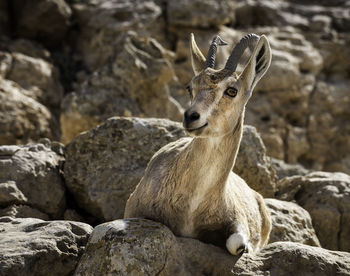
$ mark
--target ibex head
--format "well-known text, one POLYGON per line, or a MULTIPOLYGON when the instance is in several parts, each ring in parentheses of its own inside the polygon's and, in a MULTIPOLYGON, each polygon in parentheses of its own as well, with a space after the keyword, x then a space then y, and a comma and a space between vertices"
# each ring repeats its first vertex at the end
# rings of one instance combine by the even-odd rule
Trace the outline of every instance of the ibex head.
POLYGON ((271 50, 267 38, 263 35, 260 37, 254 34, 250 34, 243 37, 235 47, 228 59, 224 68, 220 70, 215 70, 214 67, 216 51, 218 45, 227 45, 218 35, 214 38, 210 47, 207 58, 205 58, 197 46, 192 33, 190 42, 192 65, 195 75, 187 87, 191 98, 191 106, 184 114, 184 120, 183 124, 188 133, 195 136, 221 136, 227 134, 233 130, 242 114, 245 106, 252 93, 255 86, 269 68, 271 60, 271 50), (239 60, 247 47, 254 49, 250 58, 242 73, 238 77, 236 70, 239 60))

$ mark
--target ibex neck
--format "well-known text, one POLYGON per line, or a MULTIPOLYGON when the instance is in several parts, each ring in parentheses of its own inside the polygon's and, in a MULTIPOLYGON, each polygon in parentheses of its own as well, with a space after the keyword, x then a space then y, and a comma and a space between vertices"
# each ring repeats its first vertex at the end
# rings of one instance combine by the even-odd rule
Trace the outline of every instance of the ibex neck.
POLYGON ((243 125, 243 114, 237 122, 233 132, 221 137, 199 138, 194 138, 192 142, 192 151, 193 157, 196 161, 197 165, 197 175, 201 175, 205 177, 208 173, 215 175, 215 180, 212 181, 217 181, 221 183, 225 182, 228 176, 234 165, 239 148, 242 135, 243 125))

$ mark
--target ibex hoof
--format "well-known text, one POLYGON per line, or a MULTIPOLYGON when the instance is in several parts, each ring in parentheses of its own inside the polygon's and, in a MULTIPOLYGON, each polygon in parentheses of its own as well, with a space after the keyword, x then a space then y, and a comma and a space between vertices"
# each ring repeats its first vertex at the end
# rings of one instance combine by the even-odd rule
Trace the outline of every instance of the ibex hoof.
POLYGON ((231 235, 230 236, 226 242, 226 246, 229 252, 233 255, 240 255, 246 252, 248 252, 248 248, 249 248, 247 239, 246 238, 242 233, 235 233, 231 235))

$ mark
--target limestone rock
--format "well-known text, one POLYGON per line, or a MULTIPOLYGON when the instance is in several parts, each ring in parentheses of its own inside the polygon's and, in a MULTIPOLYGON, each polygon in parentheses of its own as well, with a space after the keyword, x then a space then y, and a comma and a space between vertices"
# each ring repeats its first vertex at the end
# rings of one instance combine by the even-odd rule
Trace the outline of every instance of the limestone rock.
POLYGON ((102 224, 95 227, 88 243, 87 248, 80 261, 75 274, 76 276, 83 275, 107 275, 111 274, 120 275, 159 275, 167 261, 168 253, 176 239, 169 229, 159 223, 154 222, 141 219, 131 219, 129 220, 118 220, 102 224), (104 252, 110 251, 113 247, 113 253, 108 256, 104 252))
POLYGON ((50 221, 46 222, 39 219, 30 218, 22 219, 6 217, 0 217, 0 241, 1 245, 0 254, 0 276, 11 275, 25 275, 32 276, 57 275, 61 276, 73 274, 78 261, 84 250, 89 236, 92 231, 92 227, 84 223, 64 221, 50 221))
POLYGON ((49 220, 49 216, 46 214, 36 209, 26 205, 12 205, 5 208, 0 209, 0 217, 4 216, 8 216, 14 218, 36 218, 44 220, 49 220))
POLYGON ((137 0, 128 1, 124 0, 117 0, 97 1, 90 0, 81 2, 72 6, 80 31, 77 35, 76 42, 76 46, 77 52, 81 55, 84 62, 92 72, 104 66, 112 56, 113 57, 121 35, 126 32, 132 30, 144 36, 151 36, 161 40, 163 36, 158 34, 162 32, 163 26, 161 15, 161 7, 152 0, 143 1, 137 0))
POLYGON ((329 249, 335 250, 350 251, 350 243, 349 239, 350 231, 350 222, 349 218, 350 210, 350 176, 340 173, 313 172, 303 176, 298 176, 288 177, 280 181, 279 185, 279 191, 277 195, 280 198, 289 200, 294 199, 301 206, 309 212, 313 223, 314 228, 322 246, 329 249))
POLYGON ((78 265, 75 275, 138 275, 142 274, 159 275, 269 275, 347 275, 350 271, 350 254, 345 252, 337 252, 290 242, 277 242, 268 245, 255 255, 245 254, 240 258, 230 255, 227 251, 209 244, 205 244, 197 240, 186 238, 177 238, 164 226, 158 223, 142 219, 129 219, 125 220, 118 220, 97 226, 92 233, 85 252, 78 265))
POLYGON ((70 19, 72 12, 67 3, 63 0, 39 0, 34 2, 26 0, 14 0, 12 5, 13 7, 14 14, 17 20, 16 34, 23 37, 40 40, 41 42, 51 46, 53 46, 60 42, 65 36, 69 26, 70 26, 70 19))
POLYGON ((235 12, 234 14, 235 3, 231 1, 226 0, 212 1, 208 0, 204 1, 194 1, 180 0, 178 1, 167 1, 167 11, 166 9, 169 24, 172 25, 184 27, 190 27, 205 28, 233 23, 234 23, 235 19, 235 12))
POLYGON ((130 32, 120 39, 116 55, 108 65, 87 78, 87 80, 77 87, 77 92, 69 95, 64 99, 62 106, 61 122, 63 141, 67 143, 79 133, 95 126, 110 117, 115 116, 128 116, 168 118, 174 120, 182 120, 182 109, 178 103, 170 96, 168 84, 174 77, 173 69, 166 57, 168 53, 155 39, 142 38, 134 33, 130 32))
POLYGON ((268 245, 256 255, 245 254, 236 264, 232 271, 234 275, 253 275, 262 276, 267 274, 272 275, 318 275, 322 276, 335 275, 345 275, 349 274, 350 266, 350 254, 346 252, 335 251, 331 251, 321 248, 313 247, 297 243, 287 242, 277 242, 268 245))
POLYGON ((39 102, 52 110, 57 110, 60 106, 61 101, 63 97, 63 89, 59 81, 59 75, 57 69, 50 63, 40 58, 35 58, 19 53, 12 53, 11 56, 10 70, 5 74, 4 78, 15 82, 27 91, 27 96, 39 102), (29 70, 31 74, 28 74, 29 70))
POLYGON ((266 150, 261 138, 258 134, 255 128, 251 126, 245 126, 244 129, 240 147, 236 162, 233 171, 243 178, 251 188, 258 192, 265 197, 274 197, 276 181, 276 177, 275 172, 271 165, 270 159, 266 155, 266 150))
POLYGON ((310 172, 309 171, 299 164, 290 164, 286 163, 283 161, 275 158, 271 158, 271 164, 275 171, 277 175, 278 179, 282 179, 285 177, 297 175, 301 176, 306 174, 310 172))
POLYGON ((310 150, 305 155, 305 159, 310 163, 315 164, 311 167, 316 170, 341 171, 350 174, 350 142, 349 138, 350 128, 350 122, 345 118, 349 118, 350 114, 349 105, 350 107, 350 87, 350 80, 345 81, 323 82, 318 82, 310 100, 310 112, 309 123, 307 128, 308 138, 310 141, 310 150))
POLYGON ((155 152, 163 146, 185 135, 180 124, 164 119, 148 119, 115 117, 109 119, 103 124, 95 128, 76 137, 66 148, 66 162, 64 168, 66 182, 68 189, 72 192, 80 206, 90 213, 102 220, 110 220, 123 217, 125 204, 131 193, 141 178, 148 162, 155 152))
POLYGON ((320 244, 312 224, 311 218, 308 212, 297 204, 290 202, 273 199, 269 198, 264 200, 270 212, 272 220, 272 231, 271 231, 269 243, 273 243, 279 241, 288 241, 300 243, 313 246, 320 246, 320 244))
POLYGON ((30 92, 22 88, 11 81, 5 80, 0 77, 0 145, 7 144, 22 144, 41 139, 39 138, 47 137, 51 139, 57 139, 59 135, 55 119, 46 107, 29 97, 30 92))
POLYGON ((0 205, 10 207, 2 211, 9 215, 20 216, 28 215, 32 216, 34 212, 36 218, 40 215, 43 219, 42 212, 51 218, 58 218, 62 215, 66 205, 65 198, 65 190, 61 173, 61 162, 65 159, 50 148, 51 145, 40 144, 30 144, 23 146, 0 146, 0 205), (11 206, 14 205, 25 205, 29 206, 28 208, 21 206, 11 206))

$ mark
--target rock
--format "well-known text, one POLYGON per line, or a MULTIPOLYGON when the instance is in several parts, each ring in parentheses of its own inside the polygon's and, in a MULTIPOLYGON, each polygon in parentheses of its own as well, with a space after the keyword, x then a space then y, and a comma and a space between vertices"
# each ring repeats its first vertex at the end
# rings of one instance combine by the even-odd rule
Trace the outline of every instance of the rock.
POLYGON ((167 1, 166 11, 167 13, 167 20, 169 24, 179 27, 190 27, 205 28, 222 25, 234 23, 235 19, 235 15, 234 10, 236 5, 231 1, 226 0, 212 1, 208 0, 204 1, 194 1, 180 0, 178 1, 167 1))
POLYGON ((349 239, 350 231, 350 222, 349 218, 350 210, 350 176, 342 173, 313 172, 303 176, 295 176, 282 179, 278 184, 279 191, 276 197, 289 200, 294 199, 298 204, 309 212, 312 219, 313 225, 320 242, 323 247, 334 250, 350 251, 350 243, 349 239))
POLYGON ((132 219, 128 220, 118 220, 102 224, 97 226, 92 233, 85 252, 82 257, 76 270, 75 276, 84 275, 107 275, 111 274, 120 275, 158 275, 163 269, 168 257, 168 253, 176 239, 169 229, 162 225, 162 224, 142 219, 132 219), (108 256, 104 253, 113 249, 113 253, 108 256))
POLYGON ((22 219, 6 217, 0 217, 0 241, 1 245, 0 254, 0 265, 1 269, 0 276, 11 275, 26 275, 30 276, 59 275, 61 276, 73 274, 78 261, 84 250, 89 236, 92 231, 92 227, 84 223, 63 221, 50 221, 46 222, 40 219, 28 218, 22 219))
POLYGON ((95 126, 110 117, 115 116, 127 116, 168 118, 174 120, 182 120, 182 115, 183 111, 179 104, 170 96, 168 84, 174 77, 173 69, 166 57, 170 53, 163 48, 156 40, 149 38, 142 38, 129 31, 119 42, 115 57, 111 61, 108 65, 87 78, 87 80, 77 87, 76 93, 70 94, 65 98, 62 104, 61 122, 62 132, 62 140, 66 143, 70 141, 79 133, 95 126))
POLYGON ((11 205, 7 207, 0 209, 0 217, 4 216, 8 216, 14 218, 36 218, 44 220, 49 220, 49 216, 46 214, 36 209, 26 205, 11 205))
POLYGON ((313 247, 297 243, 287 242, 277 242, 268 245, 261 251, 255 255, 244 254, 242 258, 238 261, 232 271, 234 275, 286 275, 315 275, 319 276, 338 275, 348 275, 350 270, 350 254, 345 252, 331 251, 321 248, 313 247))
POLYGON ((163 146, 185 135, 180 124, 164 119, 148 119, 115 117, 109 119, 103 124, 95 128, 76 137, 66 148, 66 162, 64 168, 66 183, 69 190, 73 194, 81 208, 102 220, 110 220, 123 217, 125 204, 129 196, 141 178, 148 162, 155 152, 163 146))
POLYGON ((81 2, 72 6, 80 30, 76 38, 76 46, 77 52, 81 55, 84 62, 92 72, 102 67, 107 63, 109 59, 115 56, 115 48, 118 47, 120 36, 126 32, 131 30, 136 32, 143 36, 151 36, 162 41, 164 25, 161 16, 161 7, 152 0, 142 1, 134 0, 130 1, 120 0, 94 1, 90 0, 81 2))
POLYGON ((60 218, 63 214, 66 205, 65 198, 65 189, 62 176, 61 168, 64 157, 54 152, 48 145, 40 144, 30 144, 23 146, 0 146, 0 206, 6 206, 10 208, 3 210, 6 214, 17 216, 17 217, 26 215, 45 218, 44 214, 52 218, 60 218), (29 206, 12 206, 15 205, 24 205, 29 206))
POLYGON ((9 144, 24 144, 32 141, 36 141, 43 137, 47 137, 51 139, 58 139, 59 135, 56 122, 52 115, 46 107, 29 97, 31 93, 17 85, 11 81, 5 80, 0 77, 0 145, 9 144))
POLYGON ((67 3, 63 0, 39 0, 34 2, 26 0, 16 0, 12 2, 12 7, 16 21, 16 35, 32 39, 36 39, 49 46, 55 46, 63 40, 70 25, 70 19, 72 12, 67 3))
POLYGON ((11 58, 10 69, 3 78, 16 82, 18 84, 28 92, 26 95, 49 108, 50 110, 58 112, 63 96, 63 89, 59 81, 59 74, 57 69, 50 63, 40 58, 35 58, 19 53, 11 53, 11 58), (31 73, 27 74, 29 70, 31 73))
POLYGON ((277 175, 278 179, 282 179, 285 177, 297 175, 301 176, 306 174, 310 172, 309 171, 299 164, 290 164, 286 163, 283 161, 275 158, 271 158, 271 164, 277 175))
MULTIPOLYGON (((46 49, 40 44, 34 41, 29 40, 21 38, 15 39, 11 39, 7 37, 3 36, 4 37, 0 37, 0 50, 11 55, 13 53, 20 53, 23 55, 44 60, 48 62, 52 62, 50 52, 46 49)), ((3 76, 4 78, 7 76, 3 76)))
POLYGON ((295 203, 278 200, 269 198, 264 200, 270 212, 272 221, 272 231, 271 231, 269 243, 273 243, 279 241, 288 241, 300 243, 312 246, 320 246, 320 244, 312 224, 311 218, 308 212, 304 209, 295 203))
POLYGON ((94 229, 86 249, 78 265, 75 275, 139 275, 143 274, 152 275, 262 275, 270 274, 275 275, 347 275, 350 271, 350 254, 345 252, 337 252, 290 242, 280 242, 269 244, 256 254, 244 254, 241 258, 230 255, 227 251, 209 244, 205 244, 197 240, 186 238, 177 238, 164 226, 159 223, 141 219, 129 219, 125 220, 118 220, 100 225, 94 229))
POLYGON ((312 169, 316 170, 341 171, 350 174, 350 142, 349 138, 350 130, 350 123, 347 119, 350 115, 349 104, 350 106, 350 80, 344 81, 318 82, 310 100, 310 110, 309 123, 307 127, 308 138, 310 141, 310 150, 304 154, 305 164, 312 164, 312 169))
POLYGON ((276 175, 274 170, 271 165, 270 159, 266 155, 266 150, 261 138, 258 134, 255 128, 251 126, 245 126, 244 129, 241 144, 235 165, 233 171, 243 178, 251 188, 260 193, 264 197, 273 197, 276 189, 276 175))

